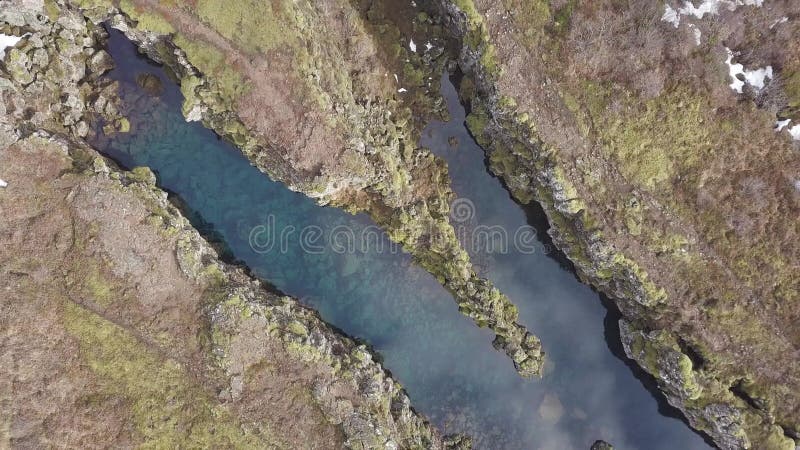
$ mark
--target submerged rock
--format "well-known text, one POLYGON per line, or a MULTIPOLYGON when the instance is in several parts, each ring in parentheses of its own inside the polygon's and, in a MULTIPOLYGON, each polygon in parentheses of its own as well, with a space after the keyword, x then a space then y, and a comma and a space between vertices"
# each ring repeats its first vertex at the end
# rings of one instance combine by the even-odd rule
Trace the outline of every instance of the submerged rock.
POLYGON ((604 441, 600 440, 598 440, 593 443, 590 449, 591 450, 614 450, 614 447, 610 444, 604 441))
POLYGON ((148 73, 144 73, 136 75, 136 82, 144 91, 150 95, 155 96, 160 96, 163 91, 163 86, 161 80, 156 76, 152 74, 148 73))

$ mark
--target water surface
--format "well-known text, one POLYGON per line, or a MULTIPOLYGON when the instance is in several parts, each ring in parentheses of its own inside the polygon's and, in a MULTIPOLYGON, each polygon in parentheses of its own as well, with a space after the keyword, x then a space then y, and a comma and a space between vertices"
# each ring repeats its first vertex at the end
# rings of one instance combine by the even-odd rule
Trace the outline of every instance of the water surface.
MULTIPOLYGON (((408 255, 396 249, 368 217, 321 206, 261 174, 236 149, 199 124, 185 122, 180 111, 182 99, 179 91, 160 68, 137 56, 135 47, 113 30, 109 49, 118 66, 109 76, 120 82, 124 108, 131 120, 131 133, 98 138, 94 145, 126 167, 150 166, 157 175, 159 185, 175 195, 200 231, 225 245, 227 256, 245 264, 259 277, 318 310, 326 321, 376 347, 385 365, 406 388, 415 407, 431 419, 444 433, 467 432, 475 436, 477 448, 542 449, 587 449, 595 439, 604 439, 623 449, 705 448, 703 441, 678 420, 658 414, 658 404, 622 361, 613 355, 604 339, 605 310, 595 294, 543 253, 476 255, 484 271, 520 308, 522 321, 541 336, 552 361, 543 380, 521 380, 506 356, 491 346, 492 333, 479 329, 459 313, 450 294, 428 273, 414 265, 408 255), (136 85, 136 77, 147 72, 161 79, 164 88, 158 95, 148 94, 136 85), (350 237, 364 237, 369 244, 349 248, 350 237)), ((470 140, 463 123, 463 110, 450 95, 452 122, 430 124, 424 142, 451 162, 455 190, 475 203, 475 221, 513 228, 526 225, 526 213, 509 199, 499 182, 486 173, 480 149, 470 140), (457 135, 461 145, 452 150, 446 140, 457 135)))

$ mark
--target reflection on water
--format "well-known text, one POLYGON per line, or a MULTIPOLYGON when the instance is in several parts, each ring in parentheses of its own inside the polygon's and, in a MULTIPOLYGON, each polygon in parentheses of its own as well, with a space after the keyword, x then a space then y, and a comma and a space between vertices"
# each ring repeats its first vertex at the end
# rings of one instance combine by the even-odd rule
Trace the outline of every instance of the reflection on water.
MULTIPOLYGON (((452 298, 430 275, 412 264, 408 255, 391 249, 388 239, 364 215, 352 216, 336 209, 320 207, 306 197, 268 179, 245 160, 237 150, 197 123, 186 123, 180 113, 181 97, 178 88, 168 80, 163 70, 137 57, 134 47, 119 33, 113 31, 109 48, 119 67, 109 75, 120 82, 125 111, 130 117, 131 133, 99 137, 94 145, 125 166, 149 166, 157 173, 159 185, 177 195, 195 225, 224 243, 229 255, 249 266, 256 275, 317 309, 328 322, 376 347, 386 366, 406 388, 415 406, 446 433, 467 432, 474 435, 479 448, 587 448, 595 439, 604 438, 621 448, 662 449, 703 447, 702 441, 676 420, 658 416, 655 401, 622 363, 611 355, 603 340, 603 309, 594 294, 540 253, 519 259, 512 255, 494 255, 487 267, 495 282, 519 304, 524 322, 542 335, 554 365, 543 380, 521 380, 505 355, 491 347, 492 334, 475 326, 458 312, 452 298), (361 237, 367 229, 370 246, 337 247, 341 226, 361 237), (164 89, 149 94, 136 86, 136 76, 147 72, 161 79, 164 89)), ((481 221, 510 221, 524 225, 525 214, 491 183, 475 174, 474 187, 486 190, 473 197, 481 221), (496 203, 492 208, 485 207, 484 200, 496 203)), ((461 123, 462 117, 449 124, 432 124, 426 144, 437 147, 439 139, 457 133, 463 142, 458 150, 446 150, 461 156, 473 151, 461 123)))

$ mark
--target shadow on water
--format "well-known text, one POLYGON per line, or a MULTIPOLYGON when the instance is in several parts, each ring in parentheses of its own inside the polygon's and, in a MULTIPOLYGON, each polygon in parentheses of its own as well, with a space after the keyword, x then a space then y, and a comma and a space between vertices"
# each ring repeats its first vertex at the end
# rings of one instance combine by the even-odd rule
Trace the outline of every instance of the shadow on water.
MULTIPOLYGON (((701 440, 678 421, 658 414, 658 405, 620 360, 608 350, 604 338, 603 318, 607 313, 594 293, 542 252, 473 255, 493 281, 520 307, 520 320, 541 336, 550 357, 543 380, 521 380, 506 356, 491 346, 492 336, 459 313, 451 295, 429 274, 413 264, 409 255, 398 250, 368 217, 316 205, 312 200, 273 181, 250 165, 240 152, 198 123, 186 123, 181 113, 182 94, 161 69, 138 57, 134 46, 113 29, 108 47, 118 66, 108 76, 120 83, 121 108, 131 121, 131 133, 97 137, 93 145, 125 167, 148 166, 157 174, 158 182, 205 236, 214 241, 228 260, 247 266, 252 274, 317 310, 329 324, 374 346, 387 368, 405 387, 414 405, 445 433, 464 432, 476 437, 477 448, 526 449, 586 449, 598 438, 625 449, 661 450, 707 448, 701 440), (136 86, 136 76, 144 72, 158 77, 165 86, 159 95, 148 95, 136 86), (344 228, 357 236, 371 236, 342 252, 333 230, 344 228)), ((530 215, 513 203, 499 182, 488 175, 483 164, 483 152, 472 142, 463 125, 463 111, 453 110, 454 121, 432 124, 425 132, 424 144, 438 153, 449 152, 455 189, 472 198, 477 209, 476 223, 499 224, 509 228, 527 225, 530 215), (449 148, 446 138, 456 132, 463 143, 457 151, 449 148)))

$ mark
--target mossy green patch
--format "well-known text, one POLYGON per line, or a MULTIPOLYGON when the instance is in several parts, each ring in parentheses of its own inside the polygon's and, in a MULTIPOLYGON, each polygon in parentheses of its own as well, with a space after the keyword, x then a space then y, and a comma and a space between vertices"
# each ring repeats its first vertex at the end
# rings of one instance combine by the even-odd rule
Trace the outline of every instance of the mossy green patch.
POLYGON ((588 82, 583 99, 595 124, 595 131, 602 143, 604 150, 618 162, 621 172, 630 182, 648 189, 652 189, 682 173, 690 172, 717 148, 717 135, 706 116, 708 106, 706 98, 683 88, 667 91, 658 97, 641 104, 637 98, 588 82), (608 107, 613 100, 621 100, 622 106, 612 113, 608 107))
POLYGON ((44 9, 45 13, 50 20, 50 21, 55 22, 60 15, 60 7, 56 4, 55 0, 45 0, 44 5, 44 9))
MULTIPOLYGON (((181 34, 177 34, 172 41, 185 52, 188 59, 194 67, 207 76, 207 78, 213 85, 214 90, 219 92, 221 97, 230 105, 243 94, 247 92, 248 87, 240 74, 228 63, 224 54, 216 48, 199 39, 189 38, 181 34)), ((194 98, 194 88, 202 82, 197 77, 185 77, 181 82, 181 90, 187 100, 194 98)))
POLYGON ((553 18, 548 0, 503 0, 503 4, 507 10, 515 12, 513 20, 520 35, 521 41, 532 48, 541 44, 546 35, 547 28, 551 25, 553 18))
POLYGON ((467 24, 470 29, 474 29, 480 26, 483 22, 483 18, 475 6, 472 0, 454 0, 453 3, 463 12, 464 12, 467 18, 467 24))
POLYGON ((800 62, 794 64, 798 67, 794 70, 785 70, 783 74, 783 84, 788 100, 788 106, 785 110, 780 112, 781 115, 787 117, 792 118, 796 120, 800 120, 800 62))
POLYGON ((157 13, 143 10, 134 4, 132 0, 119 0, 119 6, 120 10, 127 14, 130 18, 136 21, 138 28, 160 34, 170 34, 176 31, 169 22, 163 17, 157 13))
POLYGON ((267 52, 287 42, 294 37, 292 24, 289 20, 293 19, 292 2, 280 1, 241 0, 233 2, 221 0, 198 0, 196 10, 199 17, 228 39, 240 45, 243 50, 252 53, 267 52))
POLYGON ((133 422, 142 439, 142 448, 239 448, 274 447, 268 436, 251 434, 232 418, 228 410, 214 402, 208 394, 195 384, 186 371, 175 361, 163 358, 146 347, 129 332, 71 301, 64 305, 64 320, 67 331, 78 340, 82 355, 91 370, 97 377, 105 394, 124 398, 130 405, 133 422))
POLYGON ((104 307, 108 307, 113 301, 114 295, 114 291, 111 284, 101 272, 96 264, 91 264, 88 268, 84 281, 84 284, 89 294, 96 303, 104 307))
POLYGON ((155 175, 152 170, 147 167, 136 167, 128 173, 127 177, 130 181, 155 185, 156 179, 155 175))

